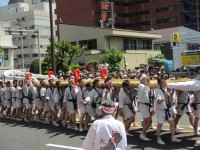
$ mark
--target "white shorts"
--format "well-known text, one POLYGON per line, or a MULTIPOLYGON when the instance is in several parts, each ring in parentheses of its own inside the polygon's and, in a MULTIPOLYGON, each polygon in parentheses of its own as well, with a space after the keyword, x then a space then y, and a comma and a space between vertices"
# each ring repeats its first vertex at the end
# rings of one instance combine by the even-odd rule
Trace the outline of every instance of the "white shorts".
POLYGON ((101 114, 102 116, 102 111, 98 108, 100 108, 100 104, 96 104, 95 113, 96 114, 100 116, 101 114))
POLYGON ((8 108, 12 107, 11 106, 11 101, 9 100, 5 100, 5 106, 8 108))
POLYGON ((167 121, 172 121, 174 119, 172 117, 168 117, 168 120, 167 120, 165 116, 157 116, 157 123, 163 124, 163 123, 167 121))
POLYGON ((185 104, 178 104, 177 107, 177 115, 180 115, 181 116, 187 113, 191 113, 192 111, 190 106, 185 107, 183 108, 185 109, 181 110, 183 105, 185 104))
POLYGON ((147 118, 151 117, 149 109, 149 106, 145 104, 139 103, 139 108, 138 106, 140 113, 141 111, 142 116, 144 119, 147 118))
POLYGON ((32 108, 32 102, 30 105, 29 99, 24 98, 23 101, 24 104, 26 109, 28 109, 32 108))
POLYGON ((22 99, 16 99, 16 108, 18 108, 22 107, 22 99))
POLYGON ((87 111, 86 105, 81 102, 79 102, 79 107, 81 115, 82 114, 86 113, 87 111))
MULTIPOLYGON (((67 104, 67 109, 70 114, 77 112, 76 111, 75 109, 74 111, 74 107, 73 102, 68 101, 67 104)), ((78 104, 77 105, 78 107, 78 104)))
POLYGON ((49 105, 52 112, 53 111, 55 107, 55 105, 54 101, 49 101, 49 105))
POLYGON ((125 120, 130 118, 134 116, 133 113, 132 109, 131 111, 128 105, 124 105, 122 109, 123 115, 124 113, 125 120))
POLYGON ((61 102, 54 102, 56 107, 56 109, 61 109, 61 102))
POLYGON ((5 99, 1 99, 3 107, 4 106, 6 106, 5 101, 5 99))
POLYGON ((35 100, 35 105, 37 108, 38 109, 42 109, 42 103, 40 99, 39 98, 35 98, 34 102, 35 100))
POLYGON ((177 114, 177 111, 175 106, 172 106, 169 110, 171 114, 177 114))
POLYGON ((86 105, 87 113, 88 111, 89 116, 92 116, 90 117, 97 115, 95 112, 95 109, 90 105, 86 105))
POLYGON ((195 117, 196 118, 200 118, 200 110, 196 110, 194 111, 195 117))
POLYGON ((15 110, 16 106, 16 98, 12 98, 12 106, 15 110))

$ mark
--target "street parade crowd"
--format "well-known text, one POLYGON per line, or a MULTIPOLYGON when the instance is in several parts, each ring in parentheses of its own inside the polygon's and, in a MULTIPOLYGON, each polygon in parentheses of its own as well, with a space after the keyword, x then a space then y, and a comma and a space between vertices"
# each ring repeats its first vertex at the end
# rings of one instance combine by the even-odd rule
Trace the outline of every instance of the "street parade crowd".
MULTIPOLYGON (((178 126, 179 119, 185 114, 187 114, 195 135, 200 135, 198 128, 198 123, 200 116, 200 92, 182 91, 169 89, 166 80, 169 76, 167 75, 156 73, 150 76, 148 72, 144 69, 137 74, 132 73, 128 74, 118 74, 118 76, 122 81, 121 86, 117 92, 111 81, 117 77, 112 73, 107 76, 104 81, 104 87, 100 86, 100 78, 93 75, 88 77, 82 74, 76 82, 72 74, 66 77, 68 81, 68 85, 63 86, 61 82, 63 78, 61 74, 58 74, 57 78, 50 78, 47 80, 38 80, 34 78, 30 78, 25 80, 4 81, 0 80, 0 93, 1 105, 0 116, 6 118, 10 118, 17 121, 27 121, 25 122, 35 121, 56 126, 63 126, 81 133, 85 130, 89 130, 88 134, 83 144, 84 149, 91 149, 87 146, 93 144, 89 141, 95 136, 91 132, 97 132, 100 134, 106 134, 103 130, 99 131, 97 127, 99 127, 99 120, 107 120, 109 115, 112 121, 103 122, 102 124, 111 124, 111 126, 119 125, 120 127, 116 134, 111 134, 116 136, 114 143, 122 146, 121 149, 127 149, 126 136, 130 137, 134 135, 129 133, 129 128, 132 126, 138 126, 136 122, 136 117, 137 113, 141 113, 142 117, 142 131, 138 138, 139 138, 143 141, 151 141, 146 135, 147 131, 151 128, 156 130, 157 143, 163 145, 165 144, 161 137, 161 130, 164 122, 166 121, 170 124, 171 142, 179 143, 181 140, 175 137, 175 133, 182 129, 178 126), (131 89, 130 83, 129 79, 133 78, 136 79, 137 77, 140 82, 137 88, 131 89), (152 88, 149 86, 150 78, 158 81, 158 88, 152 88), (157 125, 155 128, 152 124, 152 117, 156 115, 157 121, 157 125), (96 119, 90 130, 89 129, 89 124, 96 119), (92 78, 92 84, 86 81, 88 78, 92 78), (122 122, 117 120, 120 116, 122 118, 122 122)), ((97 150, 101 146, 99 141, 101 140, 100 135, 95 135, 100 137, 97 138, 97 150)), ((111 130, 109 127, 104 130, 111 130)))

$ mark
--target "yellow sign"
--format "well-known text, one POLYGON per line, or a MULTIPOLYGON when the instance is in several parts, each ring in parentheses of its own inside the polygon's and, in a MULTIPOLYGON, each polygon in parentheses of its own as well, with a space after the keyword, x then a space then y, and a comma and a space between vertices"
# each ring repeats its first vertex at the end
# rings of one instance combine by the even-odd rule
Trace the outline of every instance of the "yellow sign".
POLYGON ((200 63, 200 55, 198 54, 194 55, 183 55, 181 56, 182 62, 182 66, 186 66, 199 65, 200 63))
POLYGON ((178 33, 172 33, 172 42, 174 42, 179 43, 180 41, 180 34, 178 33))

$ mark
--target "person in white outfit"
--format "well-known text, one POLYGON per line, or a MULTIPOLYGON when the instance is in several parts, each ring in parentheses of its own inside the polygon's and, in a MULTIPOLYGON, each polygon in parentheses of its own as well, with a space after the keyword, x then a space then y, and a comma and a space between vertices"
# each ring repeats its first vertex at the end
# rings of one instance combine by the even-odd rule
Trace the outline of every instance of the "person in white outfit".
POLYGON ((157 126, 156 131, 157 139, 157 143, 162 145, 166 144, 161 140, 160 133, 160 132, 164 122, 166 121, 170 124, 171 140, 173 142, 179 142, 181 141, 174 137, 175 133, 175 124, 173 119, 172 114, 170 111, 171 106, 172 108, 172 103, 171 98, 172 98, 170 94, 167 90, 167 84, 165 80, 159 80, 158 83, 159 87, 156 93, 156 104, 157 126))
POLYGON ((25 111, 25 117, 24 121, 29 122, 30 120, 31 117, 32 119, 32 107, 33 95, 31 91, 30 90, 30 85, 31 81, 30 80, 26 80, 24 83, 23 90, 23 96, 24 94, 23 102, 25 106, 26 110, 25 111))
POLYGON ((54 117, 54 110, 55 104, 53 99, 54 87, 54 81, 53 79, 49 79, 49 87, 47 88, 45 100, 45 104, 47 108, 46 111, 51 114, 49 115, 51 116, 47 116, 50 114, 47 115, 45 119, 45 120, 47 124, 51 123, 49 121, 49 117, 52 118, 50 117, 54 117))
POLYGON ((126 150, 127 148, 127 141, 126 134, 124 126, 122 122, 117 120, 112 116, 115 110, 116 110, 114 101, 106 100, 104 101, 103 101, 100 108, 102 112, 102 118, 95 121, 94 122, 90 128, 82 145, 82 148, 86 150, 111 150, 126 150))
POLYGON ((11 82, 9 81, 6 82, 5 97, 5 103, 7 108, 6 112, 6 116, 9 117, 10 117, 11 114, 9 113, 11 113, 12 99, 11 84, 11 82))
POLYGON ((6 110, 5 97, 5 88, 2 80, 0 80, 0 93, 1 101, 1 105, 2 107, 1 108, 0 115, 3 116, 3 112, 6 110))
POLYGON ((92 86, 93 87, 92 89, 86 98, 86 99, 88 106, 87 105, 89 115, 92 117, 92 116, 96 119, 101 118, 101 111, 99 109, 100 105, 102 101, 102 89, 100 89, 100 80, 98 79, 94 79, 92 86))
POLYGON ((37 87, 37 83, 38 81, 34 79, 33 79, 30 85, 30 91, 31 91, 33 95, 36 108, 38 111, 38 112, 39 113, 35 114, 34 119, 36 121, 41 121, 41 117, 43 110, 42 102, 41 101, 40 90, 38 86, 37 87))
POLYGON ((79 85, 78 90, 79 88, 79 93, 77 99, 77 100, 79 104, 80 113, 79 122, 79 132, 83 132, 83 123, 84 119, 85 119, 85 121, 88 116, 86 104, 84 103, 85 99, 86 98, 88 93, 87 94, 87 89, 85 85, 86 85, 86 80, 82 78, 81 77, 78 81, 79 85))
POLYGON ((12 109, 13 107, 12 111, 12 115, 11 115, 13 120, 14 119, 16 118, 16 90, 18 82, 19 81, 15 80, 13 82, 13 86, 11 87, 12 97, 12 109))
POLYGON ((22 117, 23 105, 23 81, 19 81, 19 83, 16 89, 16 109, 17 107, 16 112, 17 119, 18 121, 22 120, 21 117, 22 117))
POLYGON ((195 116, 194 125, 194 131, 195 135, 196 135, 200 136, 200 134, 198 130, 198 124, 200 116, 200 91, 196 91, 194 94, 194 103, 192 104, 194 111, 195 116))
POLYGON ((58 110, 61 109, 61 104, 62 106, 64 96, 61 85, 60 81, 56 81, 56 88, 54 90, 53 97, 55 105, 54 109, 54 113, 55 115, 53 121, 52 125, 53 124, 55 126, 59 126, 59 123, 58 125, 57 120, 58 110))
POLYGON ((46 119, 48 115, 49 109, 50 109, 48 104, 45 99, 46 97, 46 93, 47 87, 46 89, 47 83, 47 81, 45 80, 41 80, 40 83, 41 86, 40 91, 40 95, 42 104, 44 111, 44 118, 45 118, 43 122, 44 123, 49 123, 45 121, 47 120, 46 119))
POLYGON ((77 126, 76 125, 76 113, 78 108, 78 104, 77 99, 79 91, 77 85, 76 87, 75 82, 73 78, 70 78, 69 81, 69 87, 66 88, 64 95, 64 101, 63 99, 64 105, 68 106, 67 107, 67 111, 68 110, 70 115, 70 119, 71 119, 69 124, 68 127, 69 128, 73 129, 77 131, 79 130, 77 126))
POLYGON ((150 88, 149 87, 149 76, 148 76, 144 74, 143 73, 140 77, 140 80, 141 82, 138 87, 138 96, 139 110, 142 115, 143 119, 143 128, 142 132, 139 137, 140 137, 141 140, 146 141, 150 141, 150 139, 146 137, 146 133, 150 126, 151 126, 152 122, 152 121, 151 117, 154 112, 154 110, 151 110, 152 105, 150 100, 149 97, 150 88))
POLYGON ((127 136, 132 136, 128 131, 131 125, 134 120, 134 110, 133 106, 135 106, 135 100, 133 96, 132 95, 130 88, 130 81, 128 80, 124 80, 122 83, 122 88, 120 89, 119 96, 119 114, 122 116, 124 116, 124 118, 126 133, 127 136))
POLYGON ((177 126, 177 125, 181 117, 185 114, 187 114, 189 118, 190 123, 192 126, 193 128, 194 126, 194 116, 193 116, 191 108, 190 103, 191 98, 189 92, 187 91, 177 91, 177 98, 178 102, 177 107, 177 115, 174 121, 175 123, 176 128, 177 126))

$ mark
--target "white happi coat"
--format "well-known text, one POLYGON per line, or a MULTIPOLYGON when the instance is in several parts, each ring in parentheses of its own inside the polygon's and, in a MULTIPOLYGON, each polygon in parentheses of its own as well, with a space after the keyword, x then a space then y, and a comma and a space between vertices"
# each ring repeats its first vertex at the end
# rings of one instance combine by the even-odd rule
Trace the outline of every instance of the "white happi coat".
MULTIPOLYGON (((93 103, 91 102, 96 101, 96 103, 101 103, 102 100, 100 96, 99 98, 99 95, 94 88, 93 88, 88 95, 89 96, 85 99, 90 103, 93 103), (97 98, 98 98, 98 99, 97 100, 97 98)), ((98 88, 95 88, 101 93, 102 93, 102 89, 98 88)))
POLYGON ((6 87, 5 92, 5 98, 6 100, 11 102, 12 96, 11 87, 6 87))
POLYGON ((114 93, 114 90, 112 90, 113 93, 112 93, 106 88, 105 88, 102 93, 102 101, 107 100, 116 101, 116 98, 111 94, 115 94, 114 93), (107 97, 106 95, 107 92, 107 97), (113 100, 113 98, 114 98, 114 99, 113 100))
POLYGON ((138 89, 138 101, 142 103, 150 103, 149 97, 149 93, 150 89, 149 86, 143 84, 139 84, 138 89))
POLYGON ((73 95, 75 97, 77 98, 78 96, 79 91, 77 86, 75 86, 75 95, 71 90, 70 92, 70 87, 67 87, 65 91, 64 96, 63 102, 66 102, 67 108, 67 109, 69 112, 70 113, 74 113, 75 112, 73 102, 67 100, 71 100, 73 95))
POLYGON ((41 87, 40 92, 40 94, 41 98, 46 97, 46 93, 47 89, 43 87, 41 87))
POLYGON ((54 108, 55 104, 53 98, 54 89, 53 89, 49 87, 46 92, 46 96, 45 99, 48 100, 50 108, 52 109, 50 110, 54 110, 54 108))
POLYGON ((5 88, 4 87, 0 87, 0 96, 2 104, 3 105, 5 105, 5 88))
POLYGON ((127 140, 126 135, 125 128, 122 122, 119 121, 114 119, 115 118, 111 115, 107 115, 101 119, 95 121, 90 128, 86 137, 82 145, 82 148, 86 150, 101 150, 105 148, 105 149, 112 150, 126 150, 127 148, 127 140))

